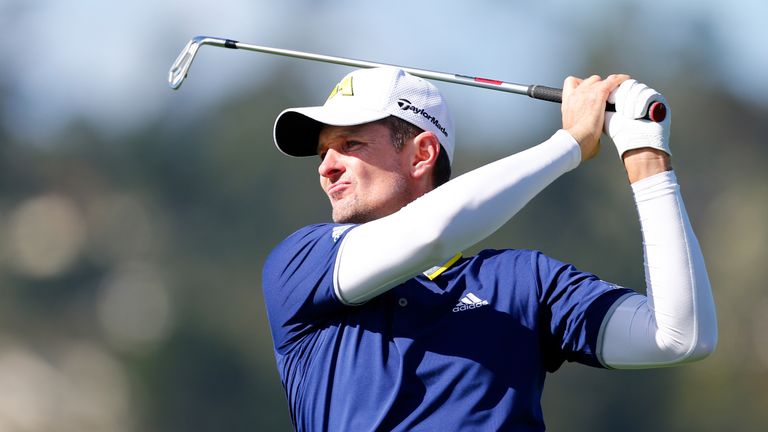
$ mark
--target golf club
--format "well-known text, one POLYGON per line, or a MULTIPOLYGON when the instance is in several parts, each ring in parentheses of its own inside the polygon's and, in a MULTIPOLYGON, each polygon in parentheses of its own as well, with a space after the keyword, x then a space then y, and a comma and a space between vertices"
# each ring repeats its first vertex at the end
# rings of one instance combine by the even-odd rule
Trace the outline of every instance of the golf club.
MULTIPOLYGON (((506 82, 498 80, 405 67, 353 59, 254 45, 228 39, 206 36, 196 36, 189 41, 173 64, 169 72, 169 84, 174 91, 179 88, 188 74, 192 63, 199 48, 203 45, 259 52, 362 68, 370 68, 386 66, 393 66, 398 67, 411 74, 423 78, 530 96, 535 99, 562 103, 562 89, 538 85, 525 85, 506 82)), ((666 106, 659 102, 655 102, 650 105, 647 114, 642 118, 656 122, 662 122, 666 116, 666 106)), ((606 104, 606 111, 615 111, 613 104, 606 104)))

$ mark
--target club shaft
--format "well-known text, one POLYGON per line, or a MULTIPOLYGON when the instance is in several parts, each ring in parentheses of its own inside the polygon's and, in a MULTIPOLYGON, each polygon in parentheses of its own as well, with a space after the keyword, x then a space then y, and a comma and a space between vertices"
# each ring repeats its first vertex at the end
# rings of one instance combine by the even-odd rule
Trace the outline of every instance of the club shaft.
MULTIPOLYGON (((198 36, 191 41, 182 53, 172 69, 171 86, 175 89, 179 87, 183 78, 177 75, 173 75, 174 70, 181 72, 181 68, 176 67, 180 60, 190 63, 198 47, 202 45, 209 45, 233 49, 238 49, 272 54, 360 68, 372 68, 386 66, 392 66, 400 68, 409 73, 423 78, 513 93, 520 94, 527 94, 530 86, 476 77, 427 70, 381 63, 291 50, 261 46, 227 39, 203 36, 198 36), (174 76, 178 84, 174 86, 174 76)), ((188 66, 183 73, 188 72, 188 66)))
POLYGON ((519 94, 527 94, 529 86, 455 74, 434 71, 354 59, 288 50, 272 48, 238 42, 234 42, 234 47, 239 49, 262 52, 297 58, 305 59, 361 68, 372 68, 386 66, 394 66, 402 69, 411 74, 422 78, 459 84, 502 91, 519 94))
MULTIPOLYGON (((562 102, 562 89, 537 85, 526 85, 506 82, 498 80, 414 68, 368 61, 268 47, 245 43, 228 39, 205 36, 197 36, 190 41, 178 57, 172 66, 169 73, 169 84, 174 89, 178 89, 186 76, 197 51, 201 45, 207 45, 265 53, 355 67, 362 68, 372 68, 386 66, 398 67, 411 74, 422 78, 524 95, 537 99, 560 103, 562 102)), ((649 114, 643 117, 655 121, 662 121, 667 112, 665 106, 657 102, 649 108, 649 114)), ((610 111, 614 111, 614 107, 610 104, 605 107, 610 111)))

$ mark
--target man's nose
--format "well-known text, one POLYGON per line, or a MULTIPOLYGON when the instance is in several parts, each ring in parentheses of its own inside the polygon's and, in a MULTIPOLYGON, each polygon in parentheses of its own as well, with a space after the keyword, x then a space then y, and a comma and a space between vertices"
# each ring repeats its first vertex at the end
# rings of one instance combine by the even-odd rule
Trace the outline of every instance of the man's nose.
POLYGON ((328 149, 318 169, 319 175, 330 179, 343 173, 344 169, 339 152, 333 149, 328 149))

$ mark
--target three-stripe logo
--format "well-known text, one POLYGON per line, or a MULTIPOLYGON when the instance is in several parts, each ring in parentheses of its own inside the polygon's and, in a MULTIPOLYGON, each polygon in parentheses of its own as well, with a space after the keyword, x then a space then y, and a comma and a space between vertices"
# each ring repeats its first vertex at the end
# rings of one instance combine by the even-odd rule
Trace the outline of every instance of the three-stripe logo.
POLYGON ((488 300, 483 300, 478 297, 474 294, 470 292, 466 296, 462 297, 455 307, 451 310, 454 312, 459 312, 472 309, 475 309, 489 304, 488 300))

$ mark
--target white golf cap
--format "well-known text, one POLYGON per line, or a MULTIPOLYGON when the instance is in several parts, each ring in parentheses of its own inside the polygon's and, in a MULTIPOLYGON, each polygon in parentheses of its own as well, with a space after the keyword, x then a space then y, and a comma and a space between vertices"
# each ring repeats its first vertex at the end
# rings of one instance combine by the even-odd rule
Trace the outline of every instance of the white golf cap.
POLYGON ((401 69, 393 67, 381 67, 370 69, 362 69, 354 71, 344 77, 333 89, 323 106, 285 109, 277 118, 274 127, 274 141, 279 150, 289 156, 312 156, 317 154, 318 136, 323 125, 344 126, 352 126, 376 121, 392 115, 408 122, 424 130, 434 132, 452 164, 454 149, 454 129, 446 104, 438 89, 426 80, 407 73, 401 69))

